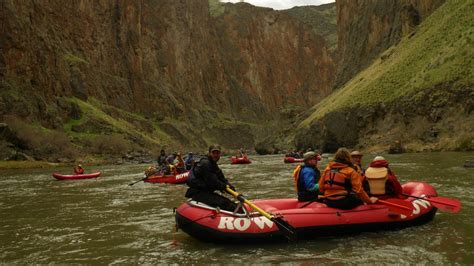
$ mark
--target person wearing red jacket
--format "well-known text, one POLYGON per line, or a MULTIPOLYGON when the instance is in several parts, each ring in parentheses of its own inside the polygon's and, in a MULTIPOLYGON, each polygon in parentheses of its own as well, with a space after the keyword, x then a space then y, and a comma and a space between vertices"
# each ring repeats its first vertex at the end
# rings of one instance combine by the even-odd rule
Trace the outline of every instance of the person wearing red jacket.
POLYGON ((390 169, 389 164, 384 157, 380 156, 376 156, 370 164, 363 177, 363 183, 364 189, 368 194, 372 196, 376 196, 379 198, 401 198, 403 191, 402 187, 393 171, 390 169))
POLYGON ((79 164, 73 168, 74 170, 74 174, 79 175, 84 174, 84 169, 83 169, 81 164, 79 164))

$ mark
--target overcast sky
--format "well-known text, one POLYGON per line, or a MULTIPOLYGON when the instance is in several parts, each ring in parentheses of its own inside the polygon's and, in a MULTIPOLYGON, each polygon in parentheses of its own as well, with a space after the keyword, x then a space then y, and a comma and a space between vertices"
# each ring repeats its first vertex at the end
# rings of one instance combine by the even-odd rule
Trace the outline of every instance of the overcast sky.
MULTIPOLYGON (((245 0, 245 2, 249 3, 256 6, 269 7, 275 9, 287 9, 291 8, 295 6, 312 5, 319 5, 327 3, 336 2, 333 0, 245 0)), ((234 2, 232 3, 241 2, 238 0, 219 0, 222 2, 234 2)))

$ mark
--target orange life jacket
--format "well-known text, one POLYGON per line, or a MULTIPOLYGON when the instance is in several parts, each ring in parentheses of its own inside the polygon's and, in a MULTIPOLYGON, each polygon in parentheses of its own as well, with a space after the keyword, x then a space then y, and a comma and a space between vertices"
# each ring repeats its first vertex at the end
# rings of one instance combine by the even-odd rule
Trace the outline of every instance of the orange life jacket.
POLYGON ((352 187, 350 178, 339 171, 341 169, 337 168, 334 168, 330 170, 326 172, 326 173, 323 177, 324 182, 323 182, 325 191, 326 190, 347 190, 349 193, 352 189, 352 187))

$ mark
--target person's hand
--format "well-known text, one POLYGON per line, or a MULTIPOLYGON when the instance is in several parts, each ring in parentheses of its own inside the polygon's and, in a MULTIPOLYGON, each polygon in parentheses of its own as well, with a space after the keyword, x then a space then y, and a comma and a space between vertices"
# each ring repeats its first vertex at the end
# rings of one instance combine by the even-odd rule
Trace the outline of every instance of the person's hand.
POLYGON ((378 200, 378 198, 376 197, 370 197, 370 200, 372 204, 376 203, 378 200))
POLYGON ((229 186, 230 189, 234 191, 236 191, 235 187, 233 185, 229 184, 226 185, 229 186))

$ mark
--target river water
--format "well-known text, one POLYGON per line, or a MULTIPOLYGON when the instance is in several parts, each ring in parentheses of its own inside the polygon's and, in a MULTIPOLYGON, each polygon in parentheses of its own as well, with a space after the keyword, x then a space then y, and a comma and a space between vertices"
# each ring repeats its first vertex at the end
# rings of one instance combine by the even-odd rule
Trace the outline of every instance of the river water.
MULTIPOLYGON (((460 198, 463 205, 461 212, 456 214, 438 212, 433 221, 422 226, 395 231, 372 232, 342 237, 331 237, 302 242, 259 245, 220 245, 200 242, 181 231, 174 233, 174 218, 173 209, 185 200, 186 185, 149 184, 141 182, 131 186, 127 184, 141 178, 147 165, 87 167, 89 171, 100 170, 104 173, 98 179, 58 181, 51 176, 52 169, 0 171, 0 263, 30 264, 35 263, 139 264, 176 263, 180 264, 231 263, 278 263, 301 264, 317 263, 334 264, 384 263, 411 264, 474 264, 474 188, 474 168, 463 168, 464 160, 474 160, 474 153, 416 153, 418 154, 385 155, 401 182, 416 180, 429 182, 436 188, 440 196, 460 198)), ((221 167, 232 184, 250 199, 295 197, 291 174, 296 164, 283 164, 283 157, 273 156, 252 156, 253 163, 249 165, 230 165, 228 158, 221 158, 221 167)), ((65 173, 71 172, 70 168, 60 168, 53 171, 65 173)), ((373 156, 365 156, 363 162, 367 164, 373 156)), ((327 163, 326 157, 320 164, 324 167, 327 163)))

